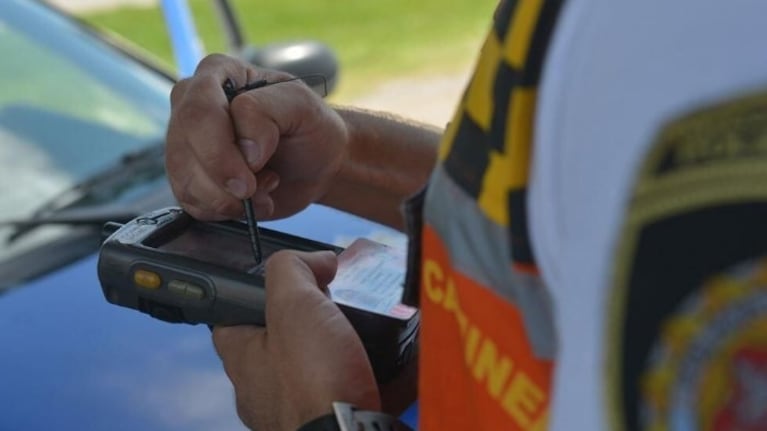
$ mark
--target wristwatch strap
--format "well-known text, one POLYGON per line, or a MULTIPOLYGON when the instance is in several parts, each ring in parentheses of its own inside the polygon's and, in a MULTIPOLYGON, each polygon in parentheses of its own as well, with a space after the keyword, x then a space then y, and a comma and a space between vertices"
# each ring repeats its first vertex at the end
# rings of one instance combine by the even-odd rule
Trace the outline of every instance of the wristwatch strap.
POLYGON ((396 418, 381 412, 377 412, 361 410, 350 404, 341 402, 334 402, 333 407, 334 413, 319 417, 303 425, 296 431, 358 431, 362 430, 366 431, 371 430, 412 431, 411 428, 396 418))
POLYGON ((300 427, 297 431, 342 431, 339 427, 338 422, 334 414, 326 414, 328 415, 321 416, 307 423, 300 427))

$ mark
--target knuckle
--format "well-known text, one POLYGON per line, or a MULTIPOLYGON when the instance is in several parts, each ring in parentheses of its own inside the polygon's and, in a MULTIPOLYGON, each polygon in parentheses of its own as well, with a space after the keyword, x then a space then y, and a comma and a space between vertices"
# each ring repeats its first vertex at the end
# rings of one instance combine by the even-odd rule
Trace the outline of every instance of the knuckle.
POLYGON ((289 90, 292 94, 292 98, 303 101, 296 106, 300 111, 300 115, 310 115, 314 116, 321 115, 325 108, 325 104, 322 100, 304 81, 296 80, 289 83, 290 85, 289 90))
POLYGON ((196 74, 209 68, 216 67, 233 59, 229 56, 221 53, 213 53, 207 55, 199 62, 197 67, 195 73, 196 74))
POLYGON ((267 111, 270 105, 274 103, 273 96, 271 96, 269 91, 263 91, 263 89, 258 89, 244 92, 234 98, 230 104, 230 111, 234 117, 245 117, 263 114, 267 111))
POLYGON ((260 102, 258 94, 254 91, 251 91, 234 98, 230 104, 230 110, 232 117, 239 118, 251 116, 257 108, 260 102))
POLYGON ((274 113, 268 113, 269 96, 263 93, 251 92, 235 98, 230 106, 230 113, 239 136, 254 139, 258 139, 261 143, 268 144, 276 143, 280 137, 280 131, 274 118, 274 113))
POLYGON ((198 86, 208 88, 206 87, 214 88, 218 89, 221 85, 218 79, 213 75, 209 74, 206 74, 195 77, 198 86))
POLYGON ((306 103, 302 105, 305 111, 304 115, 308 116, 308 118, 322 118, 326 115, 325 112, 326 107, 323 102, 316 100, 316 97, 312 92, 311 97, 314 103, 306 103))

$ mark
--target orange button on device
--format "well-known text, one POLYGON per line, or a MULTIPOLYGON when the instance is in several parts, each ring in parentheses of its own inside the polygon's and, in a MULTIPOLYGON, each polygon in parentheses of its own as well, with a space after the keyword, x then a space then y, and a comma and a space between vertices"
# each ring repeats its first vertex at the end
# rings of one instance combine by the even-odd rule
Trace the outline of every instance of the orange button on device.
POLYGON ((133 277, 134 283, 139 286, 149 289, 158 289, 161 285, 161 278, 157 273, 146 270, 136 270, 133 277))

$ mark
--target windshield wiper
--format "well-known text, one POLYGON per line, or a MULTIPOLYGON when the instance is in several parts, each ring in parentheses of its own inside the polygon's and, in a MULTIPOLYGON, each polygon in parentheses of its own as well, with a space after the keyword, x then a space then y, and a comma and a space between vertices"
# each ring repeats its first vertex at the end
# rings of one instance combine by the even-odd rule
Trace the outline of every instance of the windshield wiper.
POLYGON ((56 225, 89 226, 100 227, 109 222, 126 223, 141 214, 130 209, 97 206, 93 207, 74 208, 55 213, 49 216, 30 219, 28 220, 8 220, 0 221, 0 228, 5 227, 11 227, 15 228, 14 232, 6 238, 6 243, 12 243, 25 234, 38 227, 45 225, 56 225))
POLYGON ((0 227, 10 226, 16 229, 5 239, 8 245, 38 227, 48 225, 85 225, 102 226, 106 221, 126 222, 139 215, 125 205, 114 205, 114 201, 121 193, 137 185, 146 183, 164 175, 164 144, 160 143, 125 155, 117 163, 61 193, 38 208, 29 219, 0 221, 0 227))

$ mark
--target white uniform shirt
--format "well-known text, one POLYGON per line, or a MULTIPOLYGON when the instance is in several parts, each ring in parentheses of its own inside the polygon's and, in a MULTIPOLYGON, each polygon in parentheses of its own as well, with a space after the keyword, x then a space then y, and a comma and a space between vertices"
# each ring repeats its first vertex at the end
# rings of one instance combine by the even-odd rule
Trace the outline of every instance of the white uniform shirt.
POLYGON ((604 327, 613 255, 636 171, 662 125, 674 117, 711 102, 726 99, 767 85, 767 0, 648 0, 627 2, 618 0, 571 0, 566 2, 545 64, 538 107, 529 211, 534 251, 546 282, 551 288, 554 301, 559 347, 551 421, 551 430, 607 430, 604 327))

